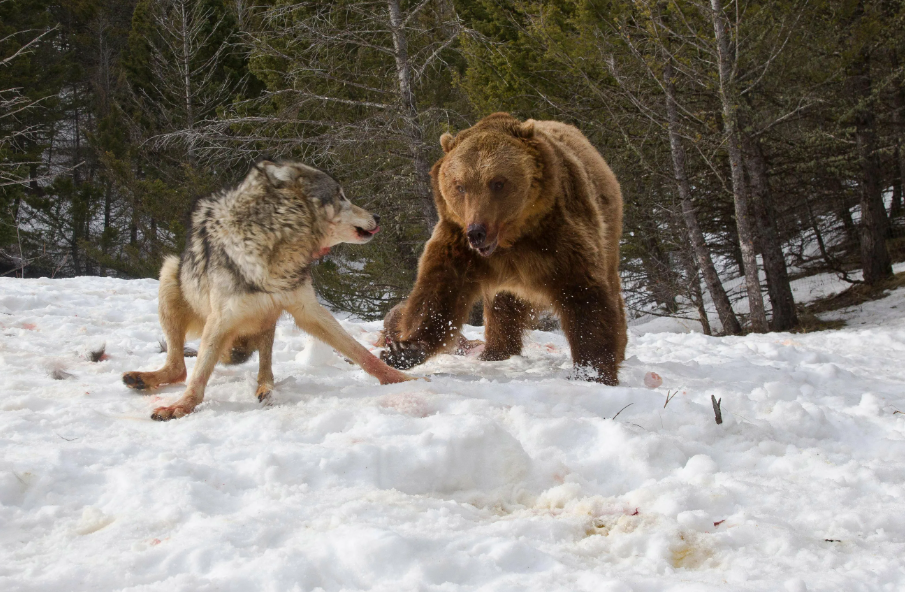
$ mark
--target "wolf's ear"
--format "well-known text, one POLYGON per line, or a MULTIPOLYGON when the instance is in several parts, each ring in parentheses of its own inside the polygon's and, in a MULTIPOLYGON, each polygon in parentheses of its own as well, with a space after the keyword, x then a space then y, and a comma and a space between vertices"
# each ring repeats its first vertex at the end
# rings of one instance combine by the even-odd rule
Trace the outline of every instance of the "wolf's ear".
POLYGON ((301 173, 298 167, 294 166, 281 164, 270 161, 262 161, 254 165, 256 169, 262 172, 272 186, 279 188, 294 182, 300 177, 301 173))
POLYGON ((446 154, 452 149, 453 143, 455 139, 451 133, 447 132, 441 135, 440 140, 440 144, 446 154))
POLYGON ((514 129, 514 133, 517 137, 526 139, 530 139, 534 137, 535 125, 535 120, 531 119, 526 121, 518 124, 514 129))

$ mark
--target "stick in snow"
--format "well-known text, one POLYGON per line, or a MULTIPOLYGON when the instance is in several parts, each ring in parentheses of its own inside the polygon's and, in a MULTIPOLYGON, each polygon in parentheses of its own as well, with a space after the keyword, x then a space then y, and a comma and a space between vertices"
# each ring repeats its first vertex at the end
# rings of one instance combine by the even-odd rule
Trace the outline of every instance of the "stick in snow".
POLYGON ((617 416, 628 407, 632 405, 634 403, 629 403, 621 409, 620 410, 620 411, 616 413, 612 419, 613 420, 615 420, 617 416))
POLYGON ((98 348, 94 350, 89 351, 86 356, 89 361, 95 363, 102 361, 104 359, 106 343, 104 343, 98 348))
POLYGON ((671 400, 678 394, 678 390, 674 393, 670 393, 669 389, 666 396, 666 400, 663 407, 666 408, 666 407, 671 400))
POLYGON ((711 399, 713 408, 715 415, 715 420, 717 425, 722 424, 722 420, 721 411, 720 407, 721 399, 717 400, 714 395, 711 395, 711 399))

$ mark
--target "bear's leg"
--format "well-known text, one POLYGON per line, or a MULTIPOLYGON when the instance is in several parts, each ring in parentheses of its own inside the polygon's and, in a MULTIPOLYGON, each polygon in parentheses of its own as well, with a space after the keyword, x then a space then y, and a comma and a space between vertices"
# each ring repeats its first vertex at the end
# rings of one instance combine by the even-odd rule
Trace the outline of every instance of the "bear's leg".
POLYGON ((486 344, 484 350, 478 358, 485 361, 494 361, 505 360, 514 355, 520 355, 523 347, 523 335, 531 315, 531 309, 528 304, 511 293, 505 292, 499 292, 492 298, 485 298, 484 311, 485 340, 486 344))
POLYGON ((404 370, 422 363, 446 346, 452 347, 472 305, 478 296, 486 266, 470 248, 461 229, 440 221, 428 243, 419 263, 418 277, 412 292, 405 302, 400 315, 389 315, 385 323, 385 337, 389 343, 380 357, 389 365, 404 370))
POLYGON ((554 303, 560 314, 562 327, 569 343, 575 368, 589 380, 612 385, 618 385, 618 368, 624 357, 626 341, 626 329, 619 295, 601 284, 585 284, 560 287, 554 297, 554 303))

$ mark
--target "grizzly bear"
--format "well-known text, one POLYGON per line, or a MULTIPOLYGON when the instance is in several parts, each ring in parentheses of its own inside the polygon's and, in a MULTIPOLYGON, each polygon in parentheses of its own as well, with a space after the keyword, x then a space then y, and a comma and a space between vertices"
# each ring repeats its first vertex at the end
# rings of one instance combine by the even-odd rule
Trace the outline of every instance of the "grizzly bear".
POLYGON ((581 377, 611 385, 618 384, 618 368, 624 358, 627 332, 618 268, 622 218, 622 199, 619 185, 609 166, 581 132, 573 126, 553 121, 520 121, 506 113, 494 113, 458 135, 443 134, 440 141, 445 154, 432 167, 431 178, 439 219, 420 259, 416 284, 408 299, 383 321, 387 346, 381 357, 390 365, 405 370, 453 347, 461 326, 474 302, 483 297, 486 345, 481 360, 503 360, 522 352, 523 336, 534 310, 551 306, 559 318, 571 350, 574 365, 581 377))

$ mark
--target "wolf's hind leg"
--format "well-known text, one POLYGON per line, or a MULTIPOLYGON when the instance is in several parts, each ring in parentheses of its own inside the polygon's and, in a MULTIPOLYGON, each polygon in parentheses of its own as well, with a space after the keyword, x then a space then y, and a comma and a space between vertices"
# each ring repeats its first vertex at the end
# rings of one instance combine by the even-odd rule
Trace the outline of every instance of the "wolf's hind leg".
POLYGON ((174 405, 156 408, 151 417, 156 420, 163 421, 181 417, 190 413, 203 401, 204 393, 207 382, 224 348, 231 343, 233 335, 233 326, 214 313, 209 316, 205 324, 198 355, 193 371, 186 390, 181 398, 174 405))
POLYGON ((151 372, 128 372, 123 375, 123 382, 129 387, 135 389, 151 389, 165 384, 183 382, 187 376, 183 350, 187 331, 196 314, 182 295, 179 283, 179 259, 172 257, 166 259, 161 270, 159 293, 159 316, 167 344, 167 355, 165 363, 161 369, 151 372))
POLYGON ((273 389, 272 354, 275 332, 275 325, 255 336, 254 340, 256 343, 259 354, 259 361, 258 384, 256 395, 260 402, 266 402, 269 398, 273 389))

